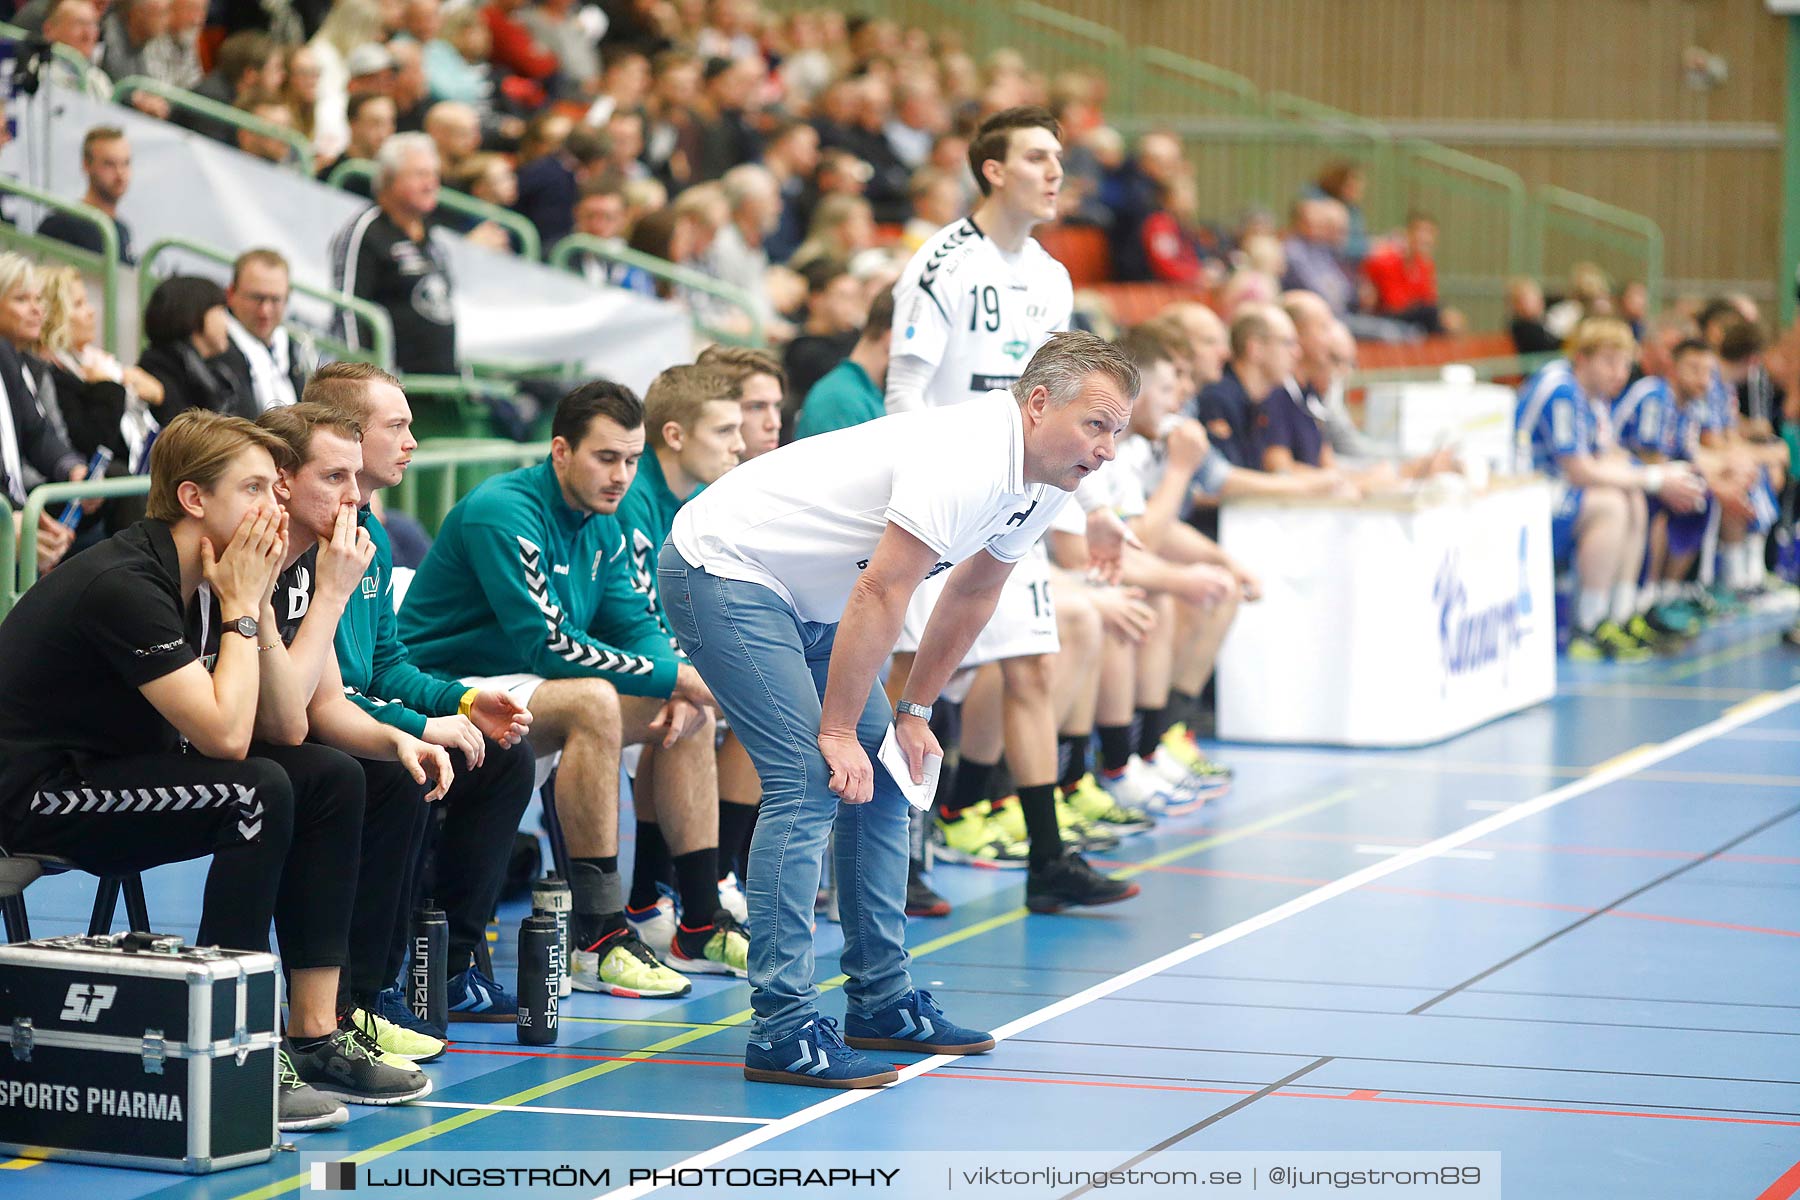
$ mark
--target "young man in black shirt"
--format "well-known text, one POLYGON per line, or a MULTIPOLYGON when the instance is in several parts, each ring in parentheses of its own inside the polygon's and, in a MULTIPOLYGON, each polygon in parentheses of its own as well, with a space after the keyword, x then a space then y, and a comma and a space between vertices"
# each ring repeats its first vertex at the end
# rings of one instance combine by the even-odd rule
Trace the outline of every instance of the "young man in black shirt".
POLYGON ((71 561, 26 592, 0 627, 0 842, 9 852, 60 855, 93 873, 121 873, 212 854, 198 941, 267 952, 273 916, 289 981, 288 1038, 282 1057, 280 1108, 283 1129, 324 1128, 348 1119, 339 1100, 385 1105, 416 1097, 418 1077, 381 1064, 363 1041, 338 1027, 336 998, 347 947, 356 874, 343 849, 360 835, 363 783, 353 759, 323 746, 301 744, 306 729, 271 735, 263 719, 276 620, 270 592, 287 550, 287 522, 271 495, 282 443, 243 420, 195 410, 170 421, 152 451, 148 518, 71 561), (219 601, 221 640, 210 674, 200 658, 207 637, 189 625, 184 609, 205 585, 219 601))
POLYGON ((338 625, 348 603, 359 591, 374 550, 369 534, 358 526, 358 476, 362 463, 360 424, 342 410, 305 402, 265 412, 257 425, 281 440, 287 453, 274 489, 289 519, 289 545, 272 599, 282 647, 272 648, 261 707, 282 723, 296 719, 313 739, 353 755, 362 772, 366 797, 364 819, 355 844, 361 848, 347 970, 339 998, 347 1022, 399 1060, 427 1061, 443 1055, 444 1042, 378 1017, 376 997, 391 984, 399 965, 390 961, 391 936, 403 918, 406 882, 424 833, 428 803, 446 794, 455 775, 447 752, 393 725, 379 722, 346 697, 334 647, 338 625), (280 684, 266 686, 271 674, 280 684))
MULTIPOLYGON (((386 309, 392 321, 396 364, 403 373, 455 374, 457 369, 453 294, 448 252, 431 236, 440 185, 440 165, 435 143, 425 134, 399 134, 387 139, 376 158, 375 204, 359 214, 333 237, 330 252, 333 286, 386 309)), ((343 315, 343 335, 352 349, 368 345, 370 334, 351 314, 343 315)))

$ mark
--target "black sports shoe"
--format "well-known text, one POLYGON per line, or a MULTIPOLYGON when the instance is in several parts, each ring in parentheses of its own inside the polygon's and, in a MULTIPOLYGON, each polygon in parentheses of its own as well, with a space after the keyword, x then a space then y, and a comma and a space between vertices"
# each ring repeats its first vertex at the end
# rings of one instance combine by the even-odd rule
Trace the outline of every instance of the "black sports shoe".
POLYGON ((1072 906, 1095 906, 1119 902, 1138 895, 1141 890, 1137 884, 1109 877, 1094 871, 1080 854, 1070 851, 1058 860, 1042 867, 1029 868, 1026 884, 1026 907, 1034 913, 1055 913, 1072 906))
POLYGON ((432 1089, 431 1079, 415 1067, 405 1070, 382 1063, 379 1048, 357 1030, 340 1028, 325 1041, 308 1050, 293 1049, 290 1056, 296 1076, 320 1094, 350 1104, 384 1106, 424 1098, 432 1089))
POLYGON ((909 917, 945 917, 953 910, 950 902, 936 892, 924 878, 922 864, 916 859, 911 859, 909 864, 905 906, 905 914, 909 917))
POLYGON ((1796 623, 1793 627, 1788 630, 1783 639, 1789 647, 1800 648, 1800 623, 1796 623))
POLYGON ((278 1052, 278 1127, 283 1132, 305 1132, 341 1126, 348 1121, 348 1111, 340 1101, 322 1094, 299 1077, 291 1059, 288 1044, 284 1041, 278 1052))

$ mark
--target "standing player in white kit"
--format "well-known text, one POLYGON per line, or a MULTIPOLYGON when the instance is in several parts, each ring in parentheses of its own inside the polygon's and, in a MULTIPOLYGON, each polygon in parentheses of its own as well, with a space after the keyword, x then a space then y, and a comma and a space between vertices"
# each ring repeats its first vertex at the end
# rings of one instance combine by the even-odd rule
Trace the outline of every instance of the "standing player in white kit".
MULTIPOLYGON (((1062 175, 1060 127, 1048 109, 1033 106, 1008 109, 987 118, 970 144, 969 159, 983 198, 970 216, 941 230, 916 251, 895 287, 895 313, 885 397, 888 414, 960 404, 1012 386, 1033 354, 1053 333, 1069 328, 1074 293, 1067 270, 1029 236, 1033 226, 1055 219, 1062 175)), ((1100 875, 1063 846, 1056 813, 1057 721, 1052 698, 1051 661, 1059 649, 1047 558, 1040 543, 1010 574, 994 615, 962 663, 966 667, 998 662, 1003 673, 1005 746, 1030 847, 1027 895, 1035 911, 1114 902, 1138 894, 1137 886, 1100 875)), ((894 687, 901 687, 945 579, 930 579, 915 592, 896 650, 894 687)), ((1090 545, 1116 569, 1124 535, 1122 523, 1099 500, 1076 492, 1089 516, 1090 545)), ((973 808, 954 820, 986 820, 973 808)))

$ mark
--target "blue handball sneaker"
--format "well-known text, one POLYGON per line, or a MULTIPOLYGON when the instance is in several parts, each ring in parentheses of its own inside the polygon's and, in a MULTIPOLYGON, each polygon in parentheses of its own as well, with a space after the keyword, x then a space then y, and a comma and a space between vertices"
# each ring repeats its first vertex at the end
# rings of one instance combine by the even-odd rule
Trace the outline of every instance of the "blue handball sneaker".
POLYGON ((980 1054, 992 1049, 996 1042, 990 1034, 958 1026, 947 1018, 928 991, 912 990, 872 1016, 861 1017, 853 1013, 847 1016, 845 1041, 858 1050, 906 1051, 933 1054, 980 1054))
POLYGON ((836 1021, 818 1016, 791 1035, 767 1041, 749 1040, 745 1063, 744 1077, 752 1082, 785 1083, 824 1088, 845 1089, 873 1088, 897 1081, 898 1073, 891 1065, 875 1061, 848 1047, 839 1033, 836 1021))
POLYGON ((500 1022, 511 1023, 517 1021, 518 999, 499 984, 471 965, 447 981, 448 1019, 453 1022, 500 1022))
POLYGON ((403 990, 396 987, 383 990, 376 997, 373 1012, 377 1017, 415 1033, 442 1040, 447 1040, 447 1030, 435 1026, 417 1016, 407 1004, 403 990))

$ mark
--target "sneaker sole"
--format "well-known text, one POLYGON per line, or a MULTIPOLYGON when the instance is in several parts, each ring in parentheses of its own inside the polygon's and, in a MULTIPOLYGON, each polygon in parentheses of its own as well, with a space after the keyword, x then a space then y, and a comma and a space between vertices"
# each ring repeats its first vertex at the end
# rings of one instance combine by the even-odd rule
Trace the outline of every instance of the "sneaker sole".
POLYGON ((789 1084, 836 1090, 852 1090, 876 1088, 898 1081, 898 1071, 890 1070, 875 1075, 846 1079, 828 1079, 785 1071, 754 1068, 746 1066, 743 1075, 749 1082, 789 1084))
POLYGON ((980 857, 942 846, 934 848, 934 857, 939 861, 955 865, 962 865, 986 869, 1013 870, 1025 870, 1028 866, 1027 859, 1009 860, 1000 860, 980 857))
POLYGON ((665 958, 666 964, 675 970, 687 975, 723 975, 747 980, 747 969, 741 971, 726 964, 719 963, 709 959, 696 960, 682 956, 672 950, 665 958))
POLYGON ((995 1039, 989 1037, 978 1042, 962 1044, 932 1044, 901 1039, 869 1038, 845 1036, 845 1043, 856 1049, 952 1055, 969 1055, 985 1053, 992 1050, 996 1044, 995 1039))
POLYGON ((949 916, 953 910, 953 906, 947 901, 942 901, 936 904, 925 906, 908 906, 905 910, 906 917, 933 918, 939 918, 949 916))
POLYGON ((278 1121, 278 1130, 284 1133, 293 1132, 310 1132, 342 1126, 348 1122, 349 1116, 347 1109, 341 1105, 332 1112, 309 1118, 278 1121))
POLYGON ((421 1082, 419 1087, 409 1093, 386 1096, 375 1096, 341 1090, 328 1083, 311 1082, 311 1086, 322 1095, 338 1100, 347 1105, 386 1107, 421 1099, 430 1094, 433 1089, 432 1081, 421 1073, 419 1077, 421 1082))
POLYGON ((1097 907, 1116 903, 1136 897, 1142 892, 1137 884, 1131 884, 1126 891, 1116 896, 1081 900, 1043 897, 1027 897, 1026 906, 1030 912, 1041 914, 1056 914, 1073 907, 1097 907))
POLYGON ((670 999, 684 997, 692 991, 691 984, 684 984, 680 990, 656 991, 637 991, 600 981, 592 982, 577 978, 573 980, 571 985, 574 990, 590 993, 608 994, 626 999, 670 999))
POLYGON ((1106 830, 1108 836, 1123 837, 1150 831, 1155 828, 1155 822, 1151 820, 1142 821, 1108 822, 1094 817, 1095 822, 1106 830))

